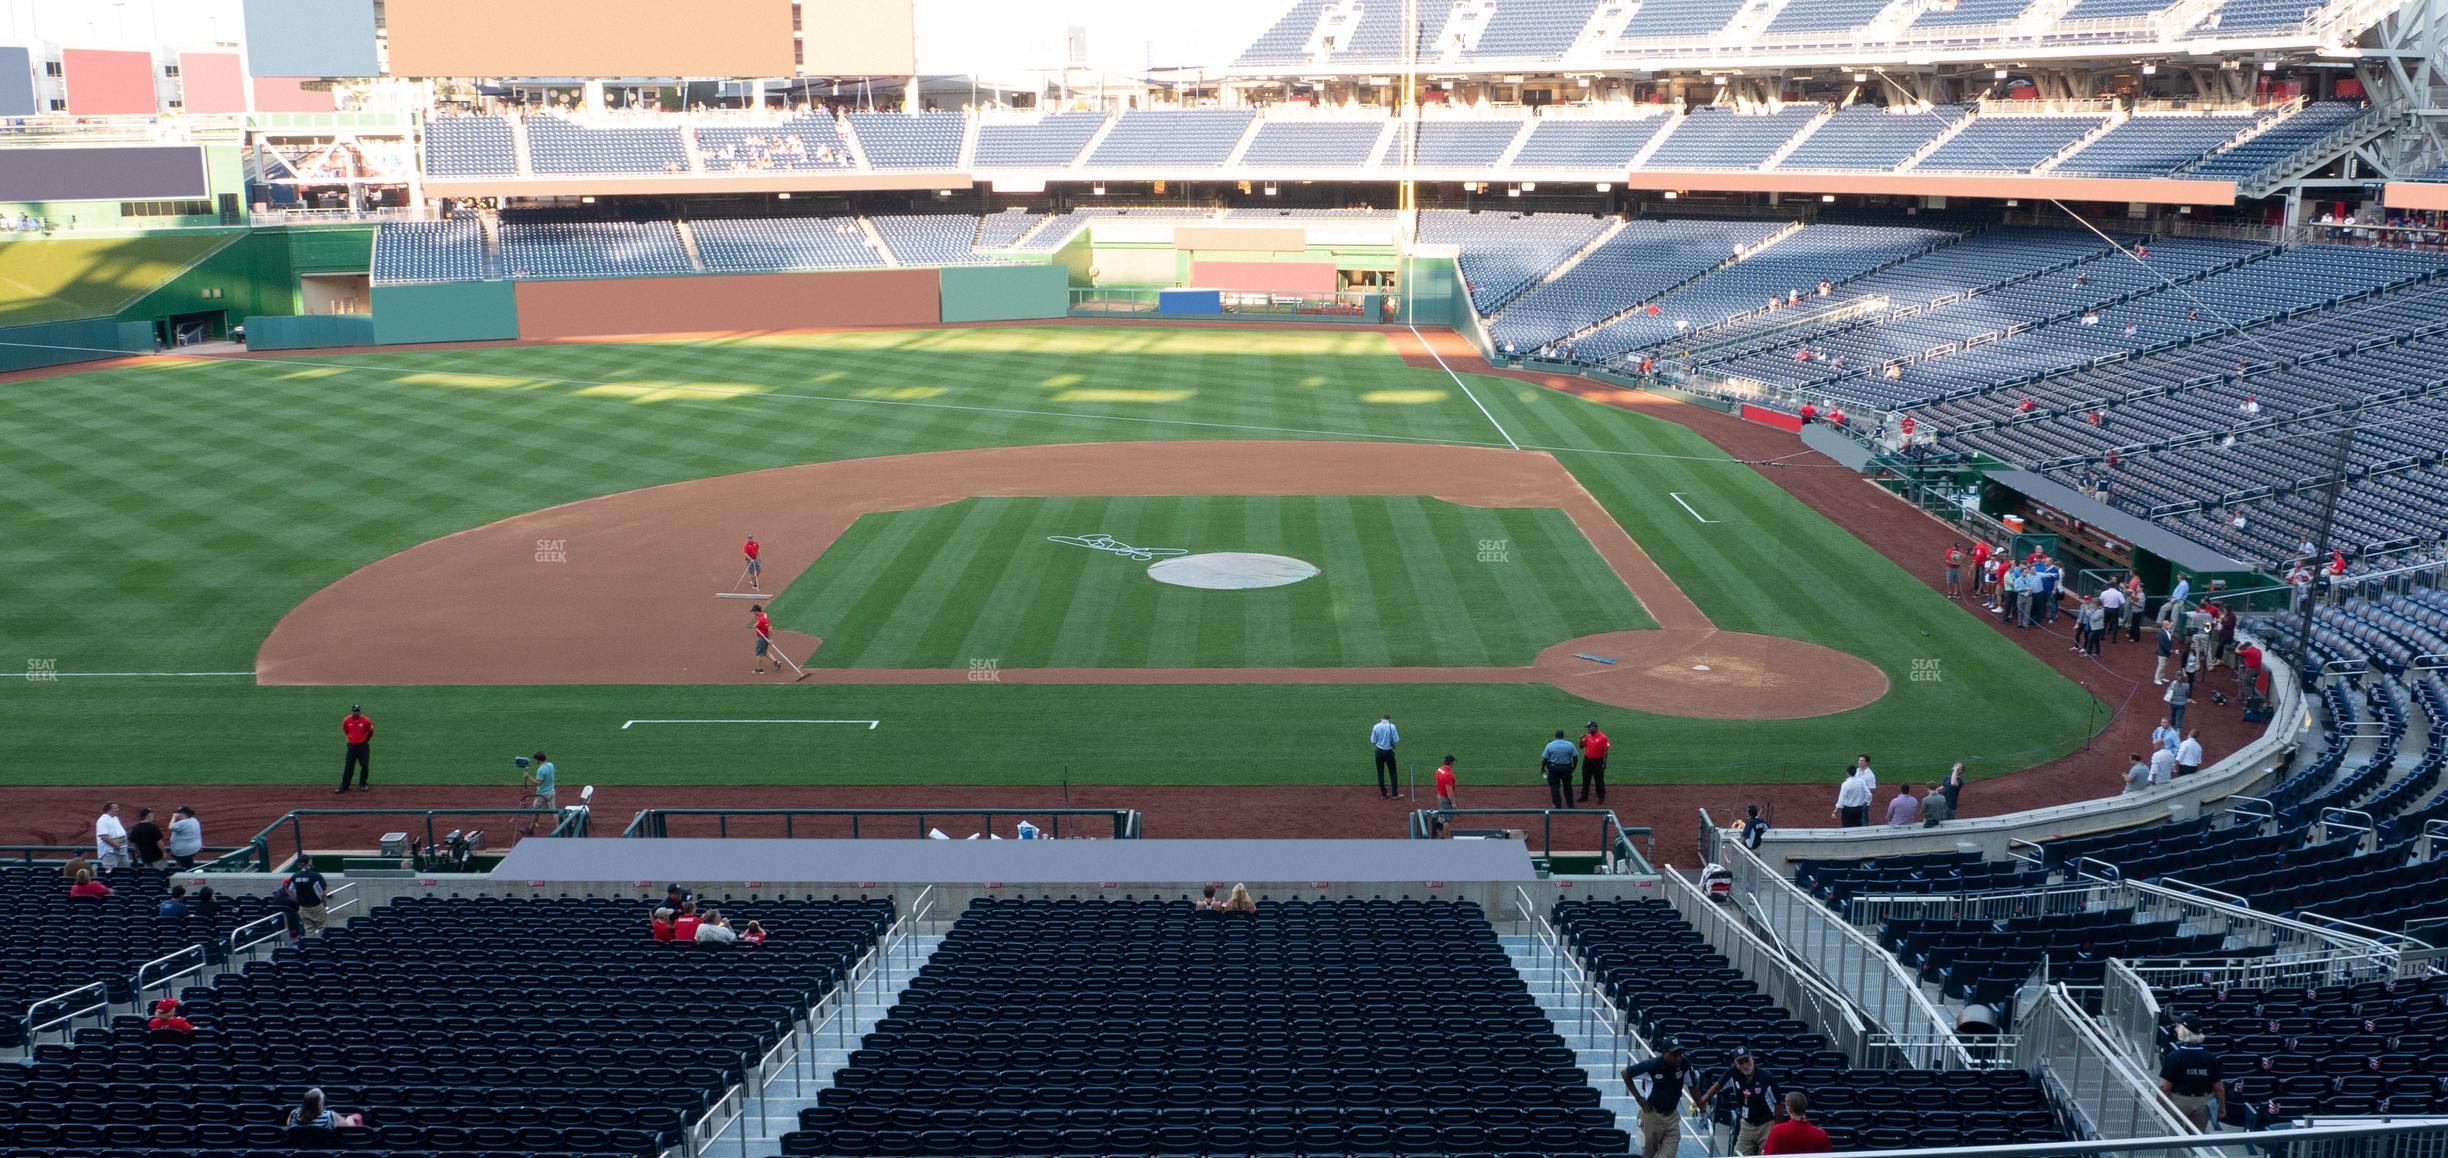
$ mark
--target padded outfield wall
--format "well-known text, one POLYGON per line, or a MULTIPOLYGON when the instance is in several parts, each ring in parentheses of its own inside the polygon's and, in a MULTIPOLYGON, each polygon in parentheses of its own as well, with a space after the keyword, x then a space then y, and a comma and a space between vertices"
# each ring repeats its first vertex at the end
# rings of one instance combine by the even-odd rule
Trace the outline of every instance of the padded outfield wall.
POLYGON ((940 270, 940 321, 955 323, 1060 318, 1066 315, 1069 302, 1069 271, 1059 264, 949 267, 940 270))
POLYGON ((509 340, 520 337, 517 309, 512 282, 489 282, 377 285, 371 289, 374 316, 373 341, 381 345, 509 340))
POLYGON ((142 323, 122 323, 112 318, 104 317, 50 323, 0 328, 0 372, 32 369, 119 357, 124 354, 149 353, 153 348, 152 327, 142 323))
POLYGON ((941 320, 938 271, 931 269, 884 270, 515 282, 517 328, 522 338, 541 339, 684 333, 727 333, 822 328, 936 324, 941 320))

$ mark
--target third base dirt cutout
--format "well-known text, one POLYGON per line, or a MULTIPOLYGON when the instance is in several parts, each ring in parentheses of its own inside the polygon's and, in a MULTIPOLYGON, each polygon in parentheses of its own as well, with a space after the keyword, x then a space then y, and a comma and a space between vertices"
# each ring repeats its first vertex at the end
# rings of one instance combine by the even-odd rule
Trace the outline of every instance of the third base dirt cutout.
MULTIPOLYGON (((764 591, 778 594, 864 514, 929 507, 970 497, 1425 495, 1472 507, 1561 509, 1659 624, 1656 630, 1619 631, 1553 642, 1528 666, 1085 668, 1003 668, 1001 682, 1062 684, 1371 683, 1549 683, 1590 701, 1670 715, 1735 719, 1800 718, 1860 708, 1887 692, 1885 672, 1862 659, 1799 640, 1718 630, 1561 464, 1545 453, 1456 446, 1325 441, 1220 441, 1022 446, 839 461, 691 481, 539 510, 422 544, 372 564, 315 593, 280 621, 259 651, 256 669, 261 684, 694 684, 759 682, 744 663, 743 603, 710 599, 746 528, 764 541, 764 591), (547 553, 572 565, 533 567, 547 553)), ((813 685, 960 683, 971 677, 961 668, 816 668, 804 682, 813 685)), ((777 644, 802 662, 822 641, 777 630, 777 644)))

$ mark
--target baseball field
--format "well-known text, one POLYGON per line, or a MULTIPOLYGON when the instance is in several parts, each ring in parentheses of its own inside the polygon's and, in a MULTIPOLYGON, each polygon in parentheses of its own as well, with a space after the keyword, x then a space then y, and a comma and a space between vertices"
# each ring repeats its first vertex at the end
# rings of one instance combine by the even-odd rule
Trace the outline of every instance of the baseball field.
POLYGON ((1516 380, 1406 364, 1385 331, 1043 325, 205 359, 154 359, 0 385, 0 441, 10 465, 0 513, 0 662, 26 676, 0 683, 0 785, 324 784, 337 772, 337 719, 357 701, 378 721, 378 778, 385 786, 504 784, 507 753, 550 748, 566 781, 614 785, 1303 785, 1365 783, 1362 737, 1381 712, 1402 723, 1411 760, 1453 752, 1477 768, 1526 768, 1549 733, 1598 717, 1616 737, 1618 783, 1820 783, 1862 748, 1897 766, 1970 759, 1984 776, 2048 761, 2081 745, 2096 709, 2088 694, 1761 475, 1680 425, 1516 380), (1261 552, 1313 565, 1313 577, 1251 590, 1174 586, 1105 544, 1182 553, 1261 552), (745 599, 770 595, 779 641, 810 677, 752 673, 745 599), (768 551, 762 589, 740 586, 739 540, 755 533, 768 551))

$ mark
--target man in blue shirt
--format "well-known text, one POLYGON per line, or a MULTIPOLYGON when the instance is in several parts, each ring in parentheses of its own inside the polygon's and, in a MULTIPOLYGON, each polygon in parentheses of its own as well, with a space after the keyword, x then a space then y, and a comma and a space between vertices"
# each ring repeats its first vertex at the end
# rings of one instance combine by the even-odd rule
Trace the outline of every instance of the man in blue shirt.
POLYGON ((2062 577, 2062 569, 2053 559, 2044 557, 2039 565, 2040 597, 2043 604, 2043 613, 2045 622, 2053 624, 2059 613, 2057 594, 2062 577))
POLYGON ((1659 1053, 1653 1058, 1626 1068, 1622 1075, 1627 1091, 1633 1096, 1639 1108, 1638 1120, 1643 1158, 1675 1158, 1680 1136, 1680 1113, 1689 1075, 1680 1040, 1670 1037, 1659 1043, 1659 1053))
POLYGON ((1371 731, 1370 737, 1375 763, 1375 770, 1381 797, 1398 796, 1400 786, 1396 756, 1399 734, 1389 715, 1384 715, 1371 731))
POLYGON ((2221 1077, 2221 1062, 2218 1056, 2207 1049, 2202 1036, 2187 1025, 2176 1029, 2177 1044, 2163 1056, 2159 1087, 2198 1131, 2208 1132, 2212 1127, 2211 1105, 2215 1101, 2219 1117, 2225 1117, 2226 1086, 2221 1077))
POLYGON ((295 869, 283 882, 278 891, 284 906, 294 910, 295 916, 291 924, 291 932, 300 939, 323 928, 327 919, 326 904, 328 885, 324 877, 316 870, 311 856, 300 855, 295 869))
POLYGON ((1541 759, 1542 769, 1550 789, 1552 807, 1558 809, 1571 808, 1571 776, 1579 751, 1560 728, 1554 734, 1554 739, 1543 748, 1541 759))
POLYGON ((530 796, 529 807, 557 810, 557 769, 544 752, 538 751, 532 756, 533 766, 527 777, 530 796))

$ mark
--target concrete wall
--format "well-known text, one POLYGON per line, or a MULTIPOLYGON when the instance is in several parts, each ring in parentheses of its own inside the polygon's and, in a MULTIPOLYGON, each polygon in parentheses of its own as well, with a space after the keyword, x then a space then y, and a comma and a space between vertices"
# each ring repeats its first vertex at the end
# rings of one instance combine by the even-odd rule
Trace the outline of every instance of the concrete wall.
POLYGON ((511 282, 490 282, 376 286, 371 290, 374 309, 374 342, 381 344, 506 340, 520 337, 519 316, 511 282))
POLYGON ((1057 318, 1065 316, 1068 306, 1069 271, 1060 265, 952 267, 939 270, 940 321, 948 323, 1057 318))
POLYGON ((885 270, 558 281, 525 281, 514 283, 519 335, 529 339, 683 333, 727 333, 831 327, 935 324, 941 320, 937 271, 930 269, 885 270))
POLYGON ((1201 257, 1192 260, 1188 283, 1195 287, 1234 291, 1328 294, 1337 289, 1337 270, 1332 263, 1212 260, 1201 257))

